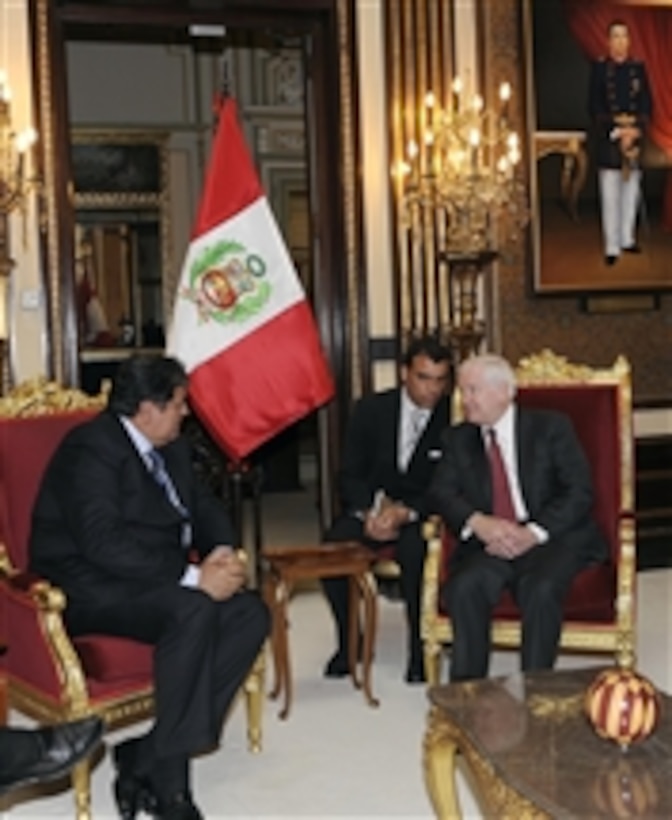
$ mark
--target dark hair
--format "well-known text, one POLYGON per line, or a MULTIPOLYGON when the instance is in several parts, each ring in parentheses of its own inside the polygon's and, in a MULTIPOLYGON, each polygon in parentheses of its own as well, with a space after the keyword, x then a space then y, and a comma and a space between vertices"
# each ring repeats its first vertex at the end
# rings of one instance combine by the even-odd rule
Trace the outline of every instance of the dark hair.
POLYGON ((176 359, 160 355, 138 354, 130 357, 121 363, 116 370, 108 402, 108 408, 116 414, 131 417, 135 415, 142 401, 149 401, 163 408, 173 397, 176 388, 187 386, 188 376, 182 364, 176 359))
POLYGON ((424 335, 411 339, 402 358, 402 364, 410 368, 415 357, 422 355, 427 357, 436 363, 444 361, 450 361, 451 354, 449 349, 446 345, 442 344, 436 336, 430 335, 424 335))

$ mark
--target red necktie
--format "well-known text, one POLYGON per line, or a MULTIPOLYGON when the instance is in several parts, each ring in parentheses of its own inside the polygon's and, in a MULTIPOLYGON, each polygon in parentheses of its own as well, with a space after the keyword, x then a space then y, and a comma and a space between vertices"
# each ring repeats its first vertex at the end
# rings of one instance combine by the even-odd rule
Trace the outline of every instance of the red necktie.
POLYGON ((488 432, 489 441, 488 452, 492 485, 493 515, 513 521, 517 520, 508 478, 501 451, 496 436, 495 430, 491 428, 488 432))

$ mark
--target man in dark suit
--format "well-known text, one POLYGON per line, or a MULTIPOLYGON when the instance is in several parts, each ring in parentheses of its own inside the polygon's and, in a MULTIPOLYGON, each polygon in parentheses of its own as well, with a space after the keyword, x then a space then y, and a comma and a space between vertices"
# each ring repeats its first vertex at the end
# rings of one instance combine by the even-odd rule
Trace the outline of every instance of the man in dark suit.
MULTIPOLYGON (((341 513, 324 536, 325 542, 357 540, 376 550, 395 544, 395 557, 401 568, 400 584, 408 621, 408 660, 405 679, 410 683, 422 682, 424 677, 420 628, 420 602, 422 574, 426 548, 421 526, 430 512, 424 495, 439 455, 440 433, 449 421, 448 403, 445 395, 449 377, 449 351, 433 337, 424 337, 411 342, 401 366, 401 387, 363 397, 355 406, 347 434, 340 474, 341 513)), ((349 609, 347 580, 343 578, 324 579, 323 585, 336 621, 338 648, 324 670, 327 677, 341 677, 348 674, 347 646, 349 609)))
POLYGON ((429 491, 429 498, 458 542, 443 600, 452 620, 454 632, 451 660, 451 681, 487 676, 490 645, 491 613, 504 587, 510 587, 522 613, 521 665, 523 670, 551 668, 555 660, 561 627, 563 600, 574 576, 585 564, 606 559, 607 545, 591 515, 593 493, 589 467, 569 419, 558 412, 522 409, 515 404, 515 376, 507 361, 493 354, 468 358, 460 367, 458 379, 466 421, 445 431, 443 439, 443 453, 429 491))
POLYGON ((268 611, 255 593, 244 590, 244 566, 232 549, 233 533, 224 506, 195 478, 188 441, 180 436, 180 424, 187 411, 187 375, 179 362, 163 356, 130 357, 118 367, 107 410, 67 435, 47 468, 34 509, 30 544, 31 568, 60 586, 67 596, 66 623, 71 635, 95 633, 128 637, 154 645, 155 723, 147 734, 119 745, 113 750, 116 767, 115 795, 121 818, 132 818, 144 808, 167 820, 197 820, 202 816, 190 796, 189 758, 217 744, 224 715, 256 657, 268 631, 268 611), (189 563, 195 553, 199 566, 189 563))
POLYGON ((592 63, 589 96, 589 112, 594 124, 597 152, 598 177, 601 205, 605 261, 607 265, 614 265, 622 252, 639 253, 641 249, 636 240, 636 219, 641 190, 641 154, 642 140, 651 118, 651 97, 645 64, 629 57, 630 40, 627 24, 614 20, 608 27, 608 56, 592 63))

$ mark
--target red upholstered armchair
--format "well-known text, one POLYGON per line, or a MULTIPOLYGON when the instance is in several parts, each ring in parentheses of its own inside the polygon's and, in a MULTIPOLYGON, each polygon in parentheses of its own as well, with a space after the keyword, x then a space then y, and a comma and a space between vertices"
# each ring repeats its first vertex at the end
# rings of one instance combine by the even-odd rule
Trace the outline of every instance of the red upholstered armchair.
MULTIPOLYGON (((614 654, 620 664, 633 664, 635 654, 635 602, 636 564, 634 528, 633 446, 630 369, 626 361, 620 357, 610 369, 595 370, 585 366, 575 365, 547 350, 538 355, 521 360, 517 369, 518 401, 525 406, 561 411, 570 417, 591 465, 595 497, 594 514, 610 544, 610 561, 587 567, 575 578, 565 605, 565 617, 560 646, 564 650, 614 654)), ((441 646, 452 642, 452 627, 449 617, 442 610, 439 591, 448 576, 450 555, 453 548, 452 537, 435 521, 428 525, 428 552, 424 576, 422 626, 427 677, 430 684, 438 681, 441 646)), ((520 624, 518 611, 510 595, 506 592, 495 609, 492 633, 493 647, 517 647, 520 643, 520 624)), ((461 416, 458 405, 454 418, 461 416)))
MULTIPOLYGON (((1 632, 8 639, 8 650, 3 660, 7 680, 9 706, 45 723, 59 722, 92 713, 101 715, 109 727, 150 716, 152 708, 152 649, 136 641, 106 636, 86 636, 70 640, 61 618, 66 599, 62 592, 44 580, 26 573, 31 511, 46 464, 67 431, 100 409, 105 396, 90 398, 76 391, 66 391, 40 380, 17 389, 10 396, 0 400, 0 615, 3 620, 1 632)), ((261 654, 245 685, 248 714, 248 744, 253 752, 261 747, 261 717, 263 694, 263 663, 261 654)), ((77 820, 90 818, 90 790, 88 761, 75 767, 73 778, 77 820)))

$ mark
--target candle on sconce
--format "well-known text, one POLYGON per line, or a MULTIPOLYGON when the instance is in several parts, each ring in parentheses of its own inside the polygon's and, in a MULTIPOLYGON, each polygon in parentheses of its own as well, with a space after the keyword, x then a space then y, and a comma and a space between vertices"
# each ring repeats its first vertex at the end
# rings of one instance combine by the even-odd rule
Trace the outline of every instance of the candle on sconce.
POLYGON ((519 138, 517 133, 513 132, 507 136, 507 153, 508 159, 512 166, 515 166, 520 160, 521 156, 519 138))
POLYGON ((502 82, 499 89, 499 96, 501 104, 501 116, 504 121, 506 121, 508 114, 508 106, 511 95, 511 85, 507 82, 502 82))
POLYGON ((461 95, 463 88, 463 84, 462 79, 458 76, 453 79, 451 86, 452 91, 453 95, 453 105, 455 114, 460 112, 461 95))
POLYGON ((434 141, 434 134, 432 130, 427 130, 424 137, 426 164, 426 173, 433 173, 434 169, 433 163, 434 163, 433 155, 434 141))
POLYGON ((481 135, 479 129, 473 127, 469 132, 469 143, 471 147, 471 159, 472 171, 476 172, 478 165, 478 150, 481 140, 481 135))
POLYGON ((426 93, 425 98, 425 103, 427 110, 427 124, 430 129, 432 125, 433 113, 436 101, 434 93, 431 90, 426 93))
POLYGON ((418 173, 417 160, 419 152, 419 147, 414 139, 409 139, 407 146, 408 167, 409 169, 407 176, 410 175, 411 184, 416 184, 417 182, 418 173))
POLYGON ((474 112, 479 113, 482 111, 484 102, 483 103, 483 98, 480 94, 475 94, 472 100, 472 108, 474 112))

